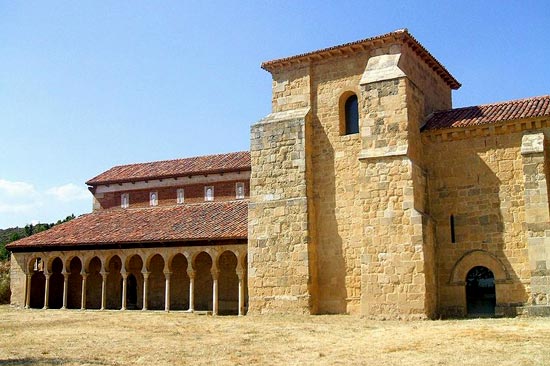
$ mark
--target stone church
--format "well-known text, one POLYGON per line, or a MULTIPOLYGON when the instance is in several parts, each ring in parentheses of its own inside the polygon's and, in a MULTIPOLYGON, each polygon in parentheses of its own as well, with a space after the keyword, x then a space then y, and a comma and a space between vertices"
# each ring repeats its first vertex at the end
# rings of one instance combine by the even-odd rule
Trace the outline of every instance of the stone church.
POLYGON ((441 317, 537 315, 550 313, 550 204, 548 194, 549 171, 550 96, 545 96, 453 109, 450 93, 461 85, 406 29, 342 45, 263 63, 261 67, 273 75, 272 113, 252 126, 250 151, 113 167, 86 182, 94 198, 93 212, 33 236, 12 243, 12 304, 29 308, 123 309, 203 311, 218 314, 272 313, 347 313, 382 319, 420 319, 441 317))

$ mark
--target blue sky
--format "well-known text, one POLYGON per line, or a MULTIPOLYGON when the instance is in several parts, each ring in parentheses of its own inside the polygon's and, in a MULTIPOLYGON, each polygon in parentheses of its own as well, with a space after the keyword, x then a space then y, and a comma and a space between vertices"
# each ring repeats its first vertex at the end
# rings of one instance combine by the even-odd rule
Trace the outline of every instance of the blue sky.
POLYGON ((378 35, 405 27, 464 85, 452 95, 456 107, 550 94, 549 42, 550 4, 546 1, 283 1, 241 1, 232 3, 219 1, 37 1, 15 2, 0 0, 0 123, 2 134, 0 149, 0 229, 35 222, 53 222, 72 213, 77 215, 91 211, 91 198, 84 181, 115 165, 249 149, 249 126, 270 112, 271 76, 259 67, 261 62, 378 35))

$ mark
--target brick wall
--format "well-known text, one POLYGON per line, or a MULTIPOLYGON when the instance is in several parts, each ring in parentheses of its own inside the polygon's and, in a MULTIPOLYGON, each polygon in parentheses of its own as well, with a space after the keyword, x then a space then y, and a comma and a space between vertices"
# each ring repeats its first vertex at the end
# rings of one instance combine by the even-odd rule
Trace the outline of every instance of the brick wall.
POLYGON ((212 183, 189 185, 176 185, 172 187, 158 188, 153 188, 141 190, 134 190, 96 194, 96 200, 99 202, 101 209, 121 208, 121 194, 125 193, 129 193, 130 203, 130 208, 150 207, 150 192, 158 192, 158 206, 168 206, 177 204, 177 189, 184 188, 185 203, 197 203, 204 202, 204 190, 206 186, 214 186, 214 201, 227 201, 236 199, 236 183, 241 182, 245 184, 245 198, 248 198, 250 189, 248 180, 234 181, 212 183))

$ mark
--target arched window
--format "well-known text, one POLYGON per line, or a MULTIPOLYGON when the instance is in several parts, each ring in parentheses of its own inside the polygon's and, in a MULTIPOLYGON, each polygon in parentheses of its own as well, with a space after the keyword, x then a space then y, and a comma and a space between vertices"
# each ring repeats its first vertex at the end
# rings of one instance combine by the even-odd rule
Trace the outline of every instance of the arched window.
POLYGON ((343 111, 344 116, 343 120, 345 129, 343 131, 345 135, 359 133, 359 121, 358 100, 357 95, 351 94, 345 101, 343 111))

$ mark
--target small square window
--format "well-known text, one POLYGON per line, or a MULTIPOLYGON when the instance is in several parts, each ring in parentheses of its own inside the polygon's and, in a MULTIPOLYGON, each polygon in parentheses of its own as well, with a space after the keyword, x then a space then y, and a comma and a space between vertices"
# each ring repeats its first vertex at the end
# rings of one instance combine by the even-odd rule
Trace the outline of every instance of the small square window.
POLYGON ((128 208, 129 206, 129 195, 128 193, 124 193, 122 194, 121 195, 121 208, 128 208))
POLYGON ((158 204, 158 193, 156 192, 151 192, 150 195, 150 206, 157 206, 158 204))
POLYGON ((184 202, 184 189, 177 189, 177 204, 183 204, 184 202))
POLYGON ((236 184, 236 199, 244 199, 245 197, 245 186, 243 182, 239 182, 237 183, 236 184))
POLYGON ((206 186, 204 189, 204 196, 205 201, 213 201, 214 199, 214 187, 212 186, 206 186))

